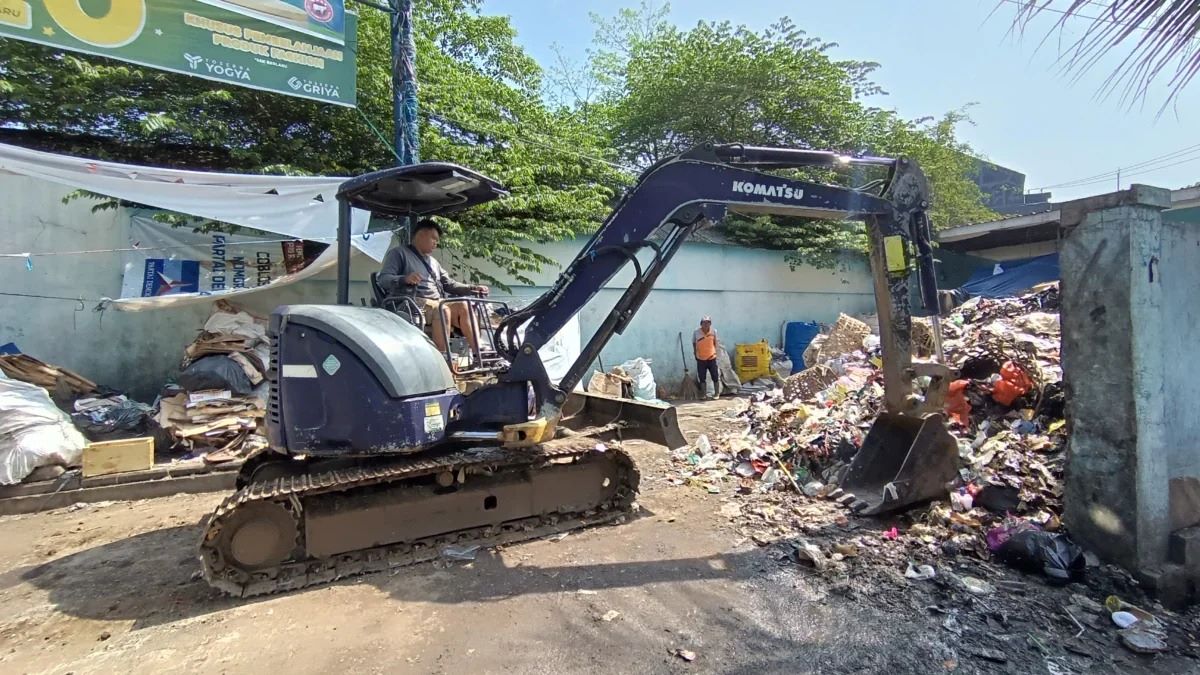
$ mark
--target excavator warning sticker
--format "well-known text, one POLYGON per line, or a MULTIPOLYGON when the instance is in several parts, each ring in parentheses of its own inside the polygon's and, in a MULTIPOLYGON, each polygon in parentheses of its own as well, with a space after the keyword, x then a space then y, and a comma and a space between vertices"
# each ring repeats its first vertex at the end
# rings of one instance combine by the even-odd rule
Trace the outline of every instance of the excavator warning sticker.
POLYGON ((425 405, 425 416, 436 416, 440 417, 441 413, 440 403, 435 401, 433 402, 427 402, 425 405))
POLYGON ((340 368, 340 362, 335 355, 330 354, 322 363, 322 368, 328 375, 333 376, 340 368))
POLYGON ((424 429, 426 433, 439 432, 444 430, 444 421, 440 414, 430 416, 426 416, 424 419, 424 429))

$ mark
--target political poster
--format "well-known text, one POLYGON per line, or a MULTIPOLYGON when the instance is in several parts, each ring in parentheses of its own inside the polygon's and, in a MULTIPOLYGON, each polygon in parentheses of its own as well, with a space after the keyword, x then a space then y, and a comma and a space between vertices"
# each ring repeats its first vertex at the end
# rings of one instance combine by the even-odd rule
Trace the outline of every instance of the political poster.
POLYGON ((324 243, 290 239, 267 233, 247 234, 230 234, 222 232, 198 233, 187 227, 178 228, 154 220, 150 214, 138 213, 130 218, 130 247, 122 253, 124 269, 121 298, 145 298, 199 293, 204 295, 258 288, 280 281, 307 268, 328 245, 324 243))

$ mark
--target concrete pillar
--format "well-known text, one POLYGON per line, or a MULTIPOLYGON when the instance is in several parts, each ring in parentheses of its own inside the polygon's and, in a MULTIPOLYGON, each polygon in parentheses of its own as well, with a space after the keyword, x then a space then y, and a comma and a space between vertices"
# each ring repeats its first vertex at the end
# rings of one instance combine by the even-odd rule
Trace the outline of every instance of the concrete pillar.
POLYGON ((1200 379, 1194 365, 1198 348, 1196 321, 1200 313, 1200 227, 1164 223, 1160 211, 1170 205, 1170 192, 1136 185, 1127 192, 1073 203, 1073 208, 1064 207, 1063 238, 1061 245, 1063 364, 1072 427, 1066 476, 1065 519, 1075 539, 1103 557, 1151 578, 1167 563, 1170 532, 1190 524, 1188 514, 1172 518, 1172 491, 1178 506, 1188 493, 1187 482, 1200 480, 1200 379))

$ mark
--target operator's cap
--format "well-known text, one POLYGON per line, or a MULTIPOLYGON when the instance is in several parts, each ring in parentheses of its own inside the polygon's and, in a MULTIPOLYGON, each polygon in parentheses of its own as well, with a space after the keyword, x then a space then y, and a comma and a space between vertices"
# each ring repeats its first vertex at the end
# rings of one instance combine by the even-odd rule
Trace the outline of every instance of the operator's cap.
POLYGON ((713 321, 712 320, 711 316, 706 315, 701 318, 700 322, 703 323, 707 322, 711 323, 713 321))

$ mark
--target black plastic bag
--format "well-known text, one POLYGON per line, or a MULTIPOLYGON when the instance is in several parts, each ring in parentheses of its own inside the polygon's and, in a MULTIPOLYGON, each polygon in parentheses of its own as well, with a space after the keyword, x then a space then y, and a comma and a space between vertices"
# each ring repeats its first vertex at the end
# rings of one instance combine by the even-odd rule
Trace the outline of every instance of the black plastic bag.
POLYGON ((253 386, 241 366, 236 362, 224 355, 210 355, 196 360, 181 372, 177 380, 178 384, 188 392, 207 390, 229 390, 232 394, 242 396, 249 395, 253 390, 253 386))
POLYGON ((1019 489, 1010 486, 989 484, 984 486, 975 496, 973 502, 975 506, 981 507, 998 514, 1003 514, 1015 511, 1020 503, 1019 489))
POLYGON ((1082 549, 1071 541, 1064 533, 1050 533, 1030 528, 1013 533, 996 551, 997 557, 1007 565, 1026 572, 1044 574, 1052 585, 1064 585, 1072 581, 1082 579, 1086 566, 1086 562, 1082 549))

